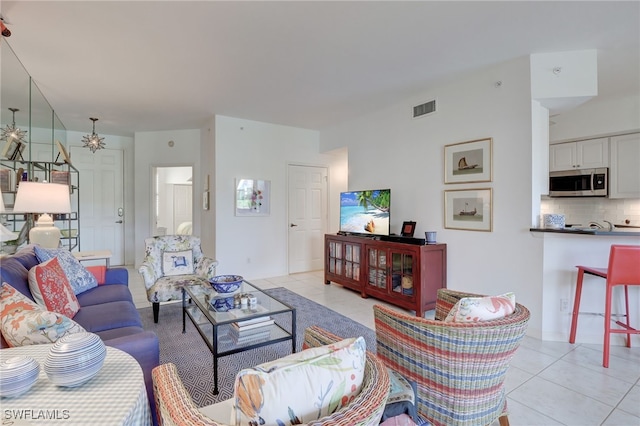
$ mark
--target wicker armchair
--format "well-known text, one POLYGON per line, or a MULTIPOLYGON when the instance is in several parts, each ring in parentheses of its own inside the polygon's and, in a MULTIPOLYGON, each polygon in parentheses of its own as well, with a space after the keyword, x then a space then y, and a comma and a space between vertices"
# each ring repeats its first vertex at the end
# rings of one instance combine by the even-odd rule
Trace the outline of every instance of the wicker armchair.
MULTIPOLYGON (((324 417, 308 424, 312 426, 371 426, 378 425, 382 416, 388 396, 390 383, 387 369, 379 359, 368 351, 362 389, 350 404, 329 416, 324 417)), ((160 426, 193 426, 197 425, 224 426, 202 414, 195 405, 178 375, 177 369, 174 364, 168 363, 156 367, 152 372, 158 422, 160 426)), ((318 327, 314 326, 305 331, 303 348, 315 347, 339 341, 339 337, 318 327)))
POLYGON ((459 298, 478 295, 442 289, 438 291, 435 321, 409 315, 377 304, 373 307, 374 311, 377 345, 377 356, 389 367, 417 384, 416 404, 419 415, 437 426, 476 425, 489 425, 498 418, 502 426, 508 425, 504 382, 510 362, 524 336, 530 316, 529 309, 518 303, 514 313, 501 319, 472 323, 445 323, 443 320, 459 298))

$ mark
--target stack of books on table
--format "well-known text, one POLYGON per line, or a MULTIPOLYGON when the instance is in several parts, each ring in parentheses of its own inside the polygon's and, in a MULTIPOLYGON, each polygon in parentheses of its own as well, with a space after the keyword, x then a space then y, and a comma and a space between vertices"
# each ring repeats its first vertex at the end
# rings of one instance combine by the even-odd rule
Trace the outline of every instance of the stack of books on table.
POLYGON ((231 330, 230 334, 235 343, 239 344, 257 341, 265 340, 270 337, 270 325, 274 324, 274 319, 268 316, 253 319, 235 322, 231 324, 231 330))

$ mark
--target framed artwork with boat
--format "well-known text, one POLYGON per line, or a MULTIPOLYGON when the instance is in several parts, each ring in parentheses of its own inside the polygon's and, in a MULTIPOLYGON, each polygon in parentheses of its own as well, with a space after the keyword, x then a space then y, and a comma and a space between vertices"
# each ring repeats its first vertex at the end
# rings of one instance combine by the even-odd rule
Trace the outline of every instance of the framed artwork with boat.
POLYGON ((470 189, 444 190, 444 228, 478 231, 492 232, 492 188, 481 188, 479 189, 470 189))
POLYGON ((487 182, 492 182, 492 138, 485 138, 476 140, 445 145, 444 150, 444 169, 445 175, 444 180, 445 184, 456 183, 487 182))

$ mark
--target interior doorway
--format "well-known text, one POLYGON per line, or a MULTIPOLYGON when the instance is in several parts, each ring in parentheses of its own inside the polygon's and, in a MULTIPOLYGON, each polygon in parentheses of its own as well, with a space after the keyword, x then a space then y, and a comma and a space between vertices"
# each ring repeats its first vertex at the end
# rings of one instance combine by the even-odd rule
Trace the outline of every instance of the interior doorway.
POLYGON ((193 166, 155 166, 152 172, 152 191, 154 197, 151 235, 157 236, 162 235, 173 235, 177 234, 192 235, 193 190, 192 186, 193 166))

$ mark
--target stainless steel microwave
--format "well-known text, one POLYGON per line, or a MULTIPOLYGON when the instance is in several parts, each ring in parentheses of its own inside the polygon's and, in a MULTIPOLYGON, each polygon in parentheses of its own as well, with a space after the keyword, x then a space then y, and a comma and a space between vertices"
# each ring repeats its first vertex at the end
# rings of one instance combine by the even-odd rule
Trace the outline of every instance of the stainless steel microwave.
POLYGON ((549 196, 554 197, 606 197, 608 194, 608 168, 593 168, 591 169, 582 169, 551 172, 549 180, 549 196))

